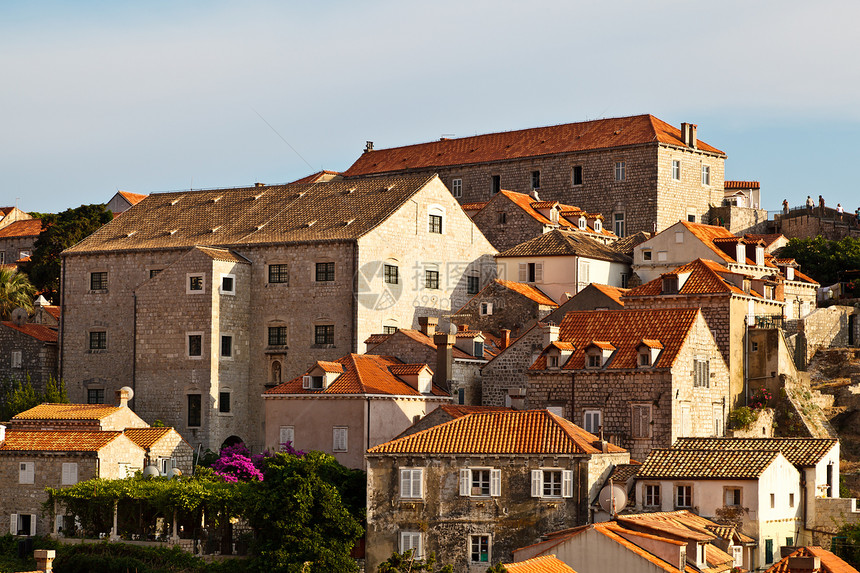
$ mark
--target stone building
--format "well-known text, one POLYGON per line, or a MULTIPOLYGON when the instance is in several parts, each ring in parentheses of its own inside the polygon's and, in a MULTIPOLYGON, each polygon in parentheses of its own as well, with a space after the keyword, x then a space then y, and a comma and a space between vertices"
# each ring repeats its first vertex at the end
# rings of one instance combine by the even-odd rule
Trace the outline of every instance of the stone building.
POLYGON ((553 230, 496 255, 497 273, 500 278, 536 285, 556 303, 562 303, 593 282, 626 289, 630 275, 631 258, 617 251, 610 246, 600 243, 581 233, 562 230, 553 230))
POLYGON ((266 446, 276 452, 282 444, 289 442, 297 449, 322 451, 332 455, 342 464, 353 469, 364 469, 364 453, 366 449, 391 440, 414 422, 440 405, 450 402, 450 395, 441 387, 433 383, 433 372, 426 363, 407 364, 393 357, 370 354, 351 354, 334 361, 319 361, 303 375, 266 391, 264 395, 266 423, 266 446))
POLYGON ((770 226, 767 209, 761 208, 760 185, 759 181, 724 181, 724 197, 721 205, 712 207, 710 214, 710 221, 715 225, 724 227, 734 234, 757 233, 766 233, 770 226))
POLYGON ((49 377, 56 379, 58 374, 58 334, 56 329, 43 325, 17 321, 3 321, 0 325, 0 381, 14 380, 23 381, 29 379, 35 389, 40 392, 44 392, 49 377))
POLYGON ((488 201, 478 204, 463 204, 464 209, 491 243, 500 251, 506 250, 554 229, 563 229, 583 234, 602 243, 608 243, 619 239, 615 234, 603 226, 603 215, 588 213, 579 208, 554 201, 541 201, 536 191, 527 194, 502 189, 488 201))
POLYGON ((148 195, 128 192, 120 190, 111 198, 105 206, 107 210, 111 211, 114 216, 115 216, 127 210, 147 197, 148 195))
POLYGON ((511 336, 517 337, 557 308, 558 304, 536 285, 504 279, 494 279, 454 314, 453 319, 458 323, 464 323, 478 330, 485 330, 500 336, 506 329, 511 336))
POLYGON ((559 327, 547 327, 546 348, 528 369, 527 408, 547 408, 594 433, 602 432, 610 440, 629 450, 634 458, 643 459, 652 448, 670 446, 680 436, 722 436, 730 407, 728 371, 719 349, 700 311, 696 309, 626 310, 568 312, 559 327))
POLYGON ((41 233, 42 227, 41 219, 28 218, 13 222, 5 226, 0 227, 0 264, 14 264, 20 261, 26 261, 33 253, 35 241, 41 233))
POLYGON ((577 206, 589 213, 602 213, 607 219, 605 226, 621 237, 641 231, 661 231, 681 219, 707 223, 710 206, 720 206, 723 199, 725 153, 697 139, 697 125, 682 122, 679 129, 651 115, 638 115, 450 139, 386 149, 375 149, 370 141, 364 152, 344 174, 346 178, 371 175, 414 173, 438 174, 457 199, 465 203, 488 201, 503 189, 523 193, 538 189, 543 199, 577 206))
POLYGON ((303 373, 318 360, 334 360, 349 352, 364 352, 364 342, 372 333, 416 327, 418 316, 442 316, 466 303, 469 284, 485 284, 495 273, 494 250, 438 178, 423 175, 248 188, 153 194, 63 254, 62 373, 72 400, 83 401, 91 391, 108 391, 130 383, 136 389, 135 408, 146 420, 160 419, 177 429, 194 444, 216 449, 227 439, 242 441, 254 450, 264 447, 263 391, 303 373))
POLYGON ((765 325, 765 317, 781 318, 785 304, 782 283, 764 278, 756 279, 748 275, 730 271, 727 267, 711 260, 697 259, 638 287, 630 290, 622 296, 626 308, 645 309, 683 307, 700 309, 729 369, 731 393, 730 407, 746 405, 747 395, 746 373, 750 363, 749 356, 751 350, 747 336, 748 328, 769 327, 778 321, 765 325))
POLYGON ((419 558, 433 551, 440 562, 452 564, 457 572, 483 571, 491 564, 510 561, 515 548, 536 541, 542 532, 584 524, 589 520, 588 508, 613 465, 630 461, 627 451, 602 441, 566 420, 544 410, 531 411, 496 411, 467 414, 424 430, 369 449, 366 456, 368 469, 367 546, 366 570, 372 571, 394 551, 415 550, 419 558))
POLYGON ((0 230, 14 222, 19 221, 28 220, 33 218, 30 214, 25 212, 14 206, 7 207, 0 207, 0 230))

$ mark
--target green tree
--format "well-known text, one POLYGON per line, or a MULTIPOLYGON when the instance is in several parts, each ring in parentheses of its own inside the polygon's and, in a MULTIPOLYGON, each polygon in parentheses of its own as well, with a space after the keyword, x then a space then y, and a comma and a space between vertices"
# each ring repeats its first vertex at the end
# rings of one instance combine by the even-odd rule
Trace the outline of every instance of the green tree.
POLYGON ((34 244, 34 250, 27 270, 34 285, 47 296, 53 297, 59 290, 62 251, 76 244, 93 233, 113 218, 112 213, 99 203, 95 205, 85 205, 56 214, 48 214, 42 217, 42 232, 34 244))
POLYGON ((14 379, 8 379, 0 383, 0 420, 9 420, 19 413, 45 402, 54 403, 69 403, 64 381, 56 379, 52 376, 47 379, 45 393, 40 393, 35 389, 28 374, 23 380, 14 379))
POLYGON ((21 273, 14 269, 2 268, 0 271, 0 319, 7 320, 10 318, 12 311, 19 307, 24 308, 28 313, 33 311, 33 301, 36 290, 28 278, 26 274, 21 273))
POLYGON ((827 240, 820 236, 804 239, 792 238, 787 245, 780 250, 779 258, 793 258, 799 263, 801 271, 825 286, 839 282, 843 277, 842 271, 860 270, 860 239, 850 237, 846 237, 838 241, 827 240))
POLYGON ((413 556, 413 551, 410 549, 402 554, 395 552, 384 562, 378 565, 377 573, 453 573, 453 566, 437 564, 435 554, 431 552, 426 559, 415 559, 413 556))
POLYGON ((319 573, 357 571, 357 566, 350 553, 356 541, 364 533, 359 519, 348 510, 336 485, 322 477, 344 475, 334 457, 321 452, 310 452, 300 457, 279 452, 265 461, 264 481, 244 484, 247 489, 244 498, 243 514, 255 532, 259 571, 276 572, 299 572, 309 563, 308 572, 319 573))

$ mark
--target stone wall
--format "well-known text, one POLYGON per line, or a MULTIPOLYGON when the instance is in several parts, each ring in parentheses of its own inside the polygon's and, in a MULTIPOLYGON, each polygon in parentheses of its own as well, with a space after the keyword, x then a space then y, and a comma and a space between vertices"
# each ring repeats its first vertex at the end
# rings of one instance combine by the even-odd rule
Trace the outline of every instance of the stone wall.
POLYGON ((451 317, 456 324, 467 324, 471 330, 488 331, 499 337, 502 329, 511 330, 511 335, 515 337, 521 335, 527 327, 542 319, 556 308, 541 304, 519 293, 493 282, 472 298, 451 317), (490 314, 481 314, 481 303, 487 303, 492 305, 490 314))
MULTIPOLYGON (((835 306, 820 308, 815 310, 800 321, 799 328, 802 334, 797 341, 803 344, 801 354, 805 361, 803 367, 812 357, 819 348, 848 347, 848 336, 849 316, 855 315, 855 307, 835 306)), ((859 320, 855 318, 855 326, 859 320)), ((858 339, 855 336, 855 346, 858 339)))
POLYGON ((503 195, 498 195, 483 208, 472 219, 484 235, 497 250, 501 252, 540 235, 549 229, 543 224, 503 195), (504 219, 499 218, 504 214, 504 219))
POLYGON ((805 211, 792 211, 789 216, 776 215, 774 222, 777 231, 789 238, 812 238, 820 235, 829 240, 838 240, 848 236, 856 238, 860 236, 860 228, 855 224, 853 214, 845 213, 843 221, 837 220, 834 212, 831 216, 828 212, 824 219, 818 216, 819 208, 815 207, 812 215, 805 214, 805 211))
POLYGON ((35 236, 24 236, 22 237, 8 237, 0 238, 0 263, 7 264, 14 264, 21 256, 22 251, 28 253, 33 254, 35 240, 39 237, 35 236))
POLYGON ((741 235, 749 233, 754 234, 767 234, 769 226, 768 213, 766 209, 756 209, 747 207, 729 206, 711 206, 709 218, 712 224, 725 227, 732 233, 736 235, 741 235))
POLYGON ((14 379, 23 381, 29 378, 37 392, 44 392, 49 377, 58 378, 58 347, 56 342, 46 342, 38 340, 15 329, 4 325, 0 325, 0 380, 14 379), (21 352, 21 358, 20 367, 12 368, 12 352, 21 352))
POLYGON ((188 443, 174 430, 168 434, 151 446, 147 454, 147 464, 152 464, 156 463, 158 458, 171 458, 173 463, 173 467, 177 468, 186 476, 190 476, 193 470, 193 463, 194 451, 188 443))
POLYGON ((855 525, 860 523, 860 500, 853 498, 815 498, 815 520, 812 526, 814 533, 822 535, 826 538, 832 537, 843 525, 855 525))
POLYGON ((545 335, 544 330, 540 325, 536 325, 494 358, 481 369, 482 383, 482 405, 489 406, 506 406, 506 399, 510 388, 526 388, 528 384, 527 370, 545 347, 545 335))

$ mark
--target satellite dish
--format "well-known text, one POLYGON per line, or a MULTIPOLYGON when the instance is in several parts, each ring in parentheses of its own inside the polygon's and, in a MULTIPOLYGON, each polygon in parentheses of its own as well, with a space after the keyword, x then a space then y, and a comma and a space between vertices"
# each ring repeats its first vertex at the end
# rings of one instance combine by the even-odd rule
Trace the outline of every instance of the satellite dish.
POLYGON ((21 326, 26 323, 29 316, 28 312, 24 308, 18 307, 12 311, 11 315, 11 319, 13 323, 17 326, 21 326))
POLYGON ((458 331, 458 326, 452 322, 452 323, 449 324, 449 335, 456 335, 458 331))
POLYGON ((125 386, 120 389, 120 392, 124 392, 127 393, 128 399, 129 400, 133 399, 134 395, 134 392, 132 388, 128 386, 125 386))
POLYGON ((616 514, 619 510, 625 507, 627 503, 627 495, 625 489, 619 485, 606 485, 600 492, 598 500, 601 508, 612 515, 616 514))
POLYGON ((160 476, 160 472, 156 466, 152 465, 149 465, 144 468, 143 473, 143 477, 148 478, 156 477, 160 476))
POLYGON ((178 468, 173 467, 169 470, 167 474, 167 477, 171 479, 176 478, 182 476, 182 471, 178 468))

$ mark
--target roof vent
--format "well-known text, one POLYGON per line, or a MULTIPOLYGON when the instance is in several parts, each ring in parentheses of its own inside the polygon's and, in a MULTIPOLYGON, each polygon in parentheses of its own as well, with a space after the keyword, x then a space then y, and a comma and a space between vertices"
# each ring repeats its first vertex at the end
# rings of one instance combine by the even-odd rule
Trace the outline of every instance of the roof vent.
POLYGON ((174 235, 177 231, 177 229, 173 229, 169 231, 169 233, 170 235, 174 235))
POLYGON ((374 149, 374 145, 373 141, 366 141, 366 145, 364 151, 365 153, 368 152, 372 151, 374 149))
POLYGON ((299 191, 297 194, 297 198, 299 198, 303 197, 306 193, 306 191, 299 191))
POLYGON ((217 232, 221 227, 222 226, 217 226, 211 229, 212 234, 213 233, 217 232))
POLYGON ((394 189, 395 185, 396 184, 391 184, 385 187, 384 188, 385 191, 390 191, 394 189))
POLYGON ((350 219, 345 221, 344 222, 344 226, 348 226, 352 224, 355 220, 356 219, 350 219))
POLYGON ((126 234, 126 236, 127 238, 132 236, 138 231, 131 231, 126 234))
POLYGON ((264 194, 265 193, 260 193, 258 194, 253 196, 253 200, 257 200, 263 196, 264 194))
POLYGON ((307 222, 306 226, 309 227, 310 227, 314 226, 317 222, 316 220, 312 220, 308 222, 307 222))
POLYGON ((182 197, 178 198, 177 198, 171 201, 170 204, 172 206, 177 204, 181 198, 182 197))
POLYGON ((356 187, 350 187, 344 191, 344 195, 352 194, 353 193, 357 190, 356 187))
POLYGON ((264 228, 265 224, 260 224, 256 226, 256 230, 258 231, 264 228))
POLYGON ((219 196, 211 199, 212 204, 213 203, 217 203, 222 197, 223 196, 219 196))

